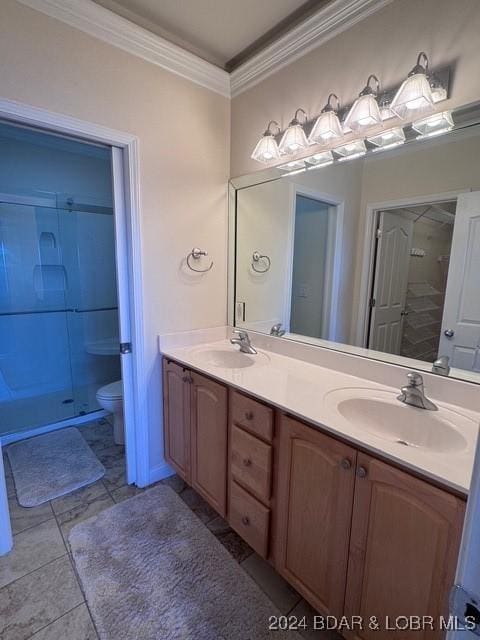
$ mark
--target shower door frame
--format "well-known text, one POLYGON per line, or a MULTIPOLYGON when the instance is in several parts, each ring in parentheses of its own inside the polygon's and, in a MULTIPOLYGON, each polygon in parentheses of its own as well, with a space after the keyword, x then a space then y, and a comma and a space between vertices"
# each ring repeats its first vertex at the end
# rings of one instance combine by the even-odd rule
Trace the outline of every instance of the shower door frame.
POLYGON ((54 112, 9 100, 0 99, 0 118, 13 124, 32 126, 47 132, 78 138, 86 142, 99 143, 110 147, 112 151, 112 170, 114 197, 114 214, 116 233, 116 254, 119 301, 120 324, 125 334, 120 336, 120 342, 132 342, 132 353, 122 354, 122 374, 124 382, 125 446, 128 484, 134 483, 142 487, 150 483, 148 452, 148 420, 146 391, 147 377, 144 346, 142 261, 140 217, 140 193, 138 147, 138 138, 134 135, 54 112))

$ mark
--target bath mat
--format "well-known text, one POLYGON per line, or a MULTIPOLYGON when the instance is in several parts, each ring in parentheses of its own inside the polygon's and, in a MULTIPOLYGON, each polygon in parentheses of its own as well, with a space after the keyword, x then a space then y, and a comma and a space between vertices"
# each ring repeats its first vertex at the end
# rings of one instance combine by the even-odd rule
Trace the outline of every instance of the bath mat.
POLYGON ((28 507, 33 507, 73 491, 83 486, 93 483, 104 475, 105 469, 76 428, 67 428, 35 437, 9 445, 6 450, 11 467, 18 501, 21 506, 28 507))
POLYGON ((69 539, 75 564, 98 632, 102 640, 263 640, 267 639, 300 640, 295 632, 268 631, 269 617, 280 614, 274 605, 174 491, 167 486, 161 485, 110 508, 72 528, 69 539))

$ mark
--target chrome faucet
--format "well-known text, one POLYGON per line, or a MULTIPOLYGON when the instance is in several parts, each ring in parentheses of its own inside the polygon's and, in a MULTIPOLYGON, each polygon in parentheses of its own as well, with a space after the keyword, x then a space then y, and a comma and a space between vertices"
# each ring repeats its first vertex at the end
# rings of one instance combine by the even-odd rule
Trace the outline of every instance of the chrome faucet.
POLYGON ((239 337, 232 337, 230 340, 231 344, 237 345, 240 347, 240 351, 247 354, 257 354, 256 350, 251 344, 248 332, 236 329, 232 332, 239 337))
POLYGON ((282 325, 282 323, 281 322, 272 326, 270 331, 270 335, 273 336, 281 337, 285 334, 285 330, 281 329, 282 325))
POLYGON ((432 372, 436 374, 444 376, 448 376, 450 372, 449 357, 445 355, 438 357, 434 362, 432 366, 432 372))
POLYGON ((410 372, 407 374, 408 384, 401 388, 401 394, 396 398, 400 401, 408 405, 422 409, 435 411, 439 408, 426 397, 424 392, 423 377, 419 374, 415 372, 410 372))

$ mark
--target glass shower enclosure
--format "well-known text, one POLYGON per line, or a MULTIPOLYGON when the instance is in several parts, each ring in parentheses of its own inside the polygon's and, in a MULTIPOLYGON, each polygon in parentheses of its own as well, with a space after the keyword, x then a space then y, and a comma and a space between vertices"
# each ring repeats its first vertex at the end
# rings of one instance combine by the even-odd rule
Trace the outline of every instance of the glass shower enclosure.
POLYGON ((119 348, 114 223, 113 208, 75 205, 62 201, 55 207, 0 202, 0 437, 86 415, 100 408, 96 401, 96 392, 100 386, 121 378, 119 348))

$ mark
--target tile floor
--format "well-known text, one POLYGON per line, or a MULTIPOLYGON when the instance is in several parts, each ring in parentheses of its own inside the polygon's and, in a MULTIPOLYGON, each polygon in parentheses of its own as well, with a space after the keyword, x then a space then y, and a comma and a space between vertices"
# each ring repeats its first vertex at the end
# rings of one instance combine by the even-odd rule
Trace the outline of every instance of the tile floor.
MULTIPOLYGON (((111 424, 106 419, 80 427, 81 432, 106 469, 106 475, 94 484, 40 506, 27 509, 21 507, 17 502, 10 468, 5 456, 5 464, 11 517, 14 536, 14 551, 0 558, 0 639, 5 640, 96 640, 98 637, 75 572, 69 553, 67 538, 70 530, 76 524, 119 502, 135 495, 143 490, 125 484, 124 448, 114 444, 111 424)), ((293 588, 289 585, 239 537, 193 489, 188 487, 177 475, 162 481, 172 487, 270 598, 282 614, 311 618, 315 613, 293 588)), ((340 637, 336 635, 310 629, 300 632, 302 638, 328 640, 340 637)))

